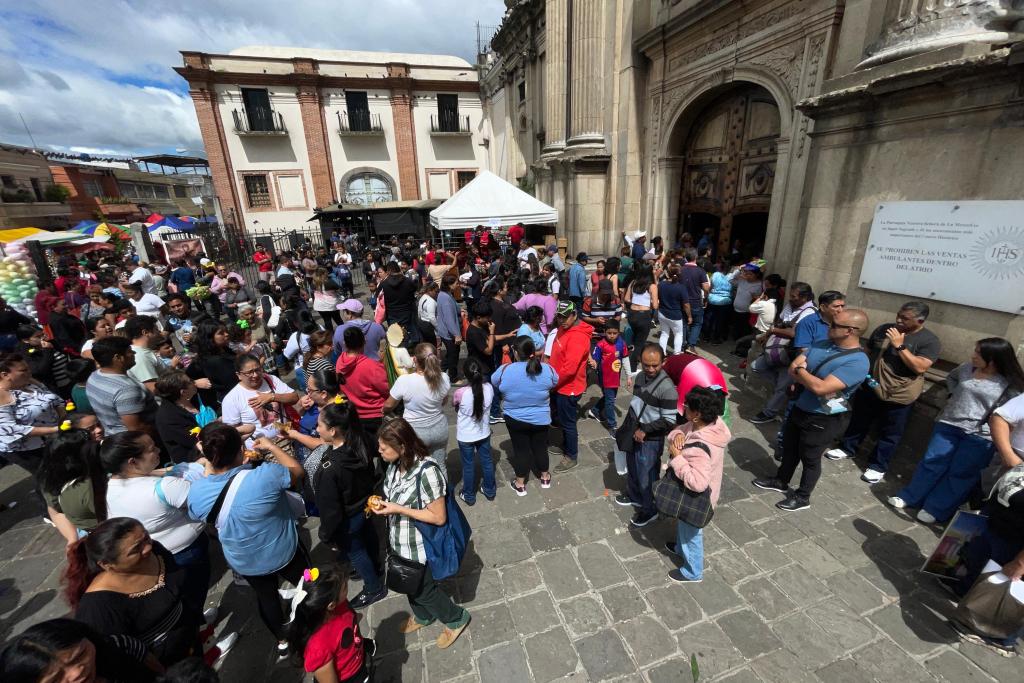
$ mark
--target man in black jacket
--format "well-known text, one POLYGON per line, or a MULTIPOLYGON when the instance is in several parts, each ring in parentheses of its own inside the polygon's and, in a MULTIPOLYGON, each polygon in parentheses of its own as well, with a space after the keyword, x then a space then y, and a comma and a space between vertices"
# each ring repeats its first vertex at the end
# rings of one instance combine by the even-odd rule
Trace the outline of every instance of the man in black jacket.
POLYGON ((386 269, 388 275, 381 286, 381 292, 385 302, 385 312, 388 325, 397 323, 404 329, 406 342, 410 347, 419 341, 419 333, 414 321, 414 317, 417 288, 417 284, 409 278, 402 275, 398 262, 389 262, 386 269))

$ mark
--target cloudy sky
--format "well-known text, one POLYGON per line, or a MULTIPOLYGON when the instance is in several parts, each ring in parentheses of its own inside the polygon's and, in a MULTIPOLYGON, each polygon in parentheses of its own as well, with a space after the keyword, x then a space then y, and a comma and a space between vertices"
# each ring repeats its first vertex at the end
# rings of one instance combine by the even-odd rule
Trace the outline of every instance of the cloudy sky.
POLYGON ((23 0, 17 3, 0 3, 0 142, 31 145, 20 114, 40 147, 103 154, 132 154, 203 149, 186 83, 170 69, 181 64, 180 49, 222 53, 255 44, 343 49, 452 54, 474 61, 476 25, 498 26, 505 8, 502 0, 176 0, 23 0))

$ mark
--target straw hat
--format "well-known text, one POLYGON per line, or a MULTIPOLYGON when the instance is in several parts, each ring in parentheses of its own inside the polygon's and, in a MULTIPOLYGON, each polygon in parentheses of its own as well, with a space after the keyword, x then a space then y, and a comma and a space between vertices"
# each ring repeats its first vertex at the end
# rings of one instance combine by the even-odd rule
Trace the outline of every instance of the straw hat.
POLYGON ((394 346, 400 346, 404 339, 404 329, 397 323, 392 323, 387 329, 386 334, 386 338, 389 345, 394 346))

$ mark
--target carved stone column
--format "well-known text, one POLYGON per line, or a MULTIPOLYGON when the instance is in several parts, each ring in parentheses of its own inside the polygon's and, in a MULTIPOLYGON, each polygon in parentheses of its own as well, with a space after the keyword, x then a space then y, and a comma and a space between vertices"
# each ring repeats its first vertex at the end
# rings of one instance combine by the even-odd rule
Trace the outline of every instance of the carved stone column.
POLYGON ((567 66, 568 5, 570 0, 547 0, 545 5, 546 37, 545 78, 545 112, 544 121, 545 141, 543 153, 548 154, 557 152, 565 147, 566 135, 566 109, 568 92, 566 80, 567 66))
POLYGON ((602 108, 603 83, 602 60, 604 49, 602 35, 604 4, 603 0, 572 0, 572 24, 570 109, 571 113, 569 146, 603 147, 604 143, 602 108))
POLYGON ((865 68, 926 51, 967 43, 1002 43, 1024 40, 1024 10, 1016 0, 889 0, 886 10, 886 24, 882 37, 868 52, 868 56, 857 68, 865 68))

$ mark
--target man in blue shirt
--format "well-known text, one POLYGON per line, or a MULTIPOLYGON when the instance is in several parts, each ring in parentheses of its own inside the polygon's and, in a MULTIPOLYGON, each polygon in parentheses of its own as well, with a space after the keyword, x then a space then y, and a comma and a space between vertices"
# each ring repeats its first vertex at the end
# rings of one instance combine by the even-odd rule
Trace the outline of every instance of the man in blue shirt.
POLYGON ((569 268, 568 285, 568 294, 569 300, 573 301, 576 306, 576 310, 582 310, 583 299, 586 294, 587 278, 586 270, 586 265, 588 261, 588 255, 584 252, 580 252, 576 257, 575 263, 569 268))
POLYGON ((830 324, 828 340, 814 343, 806 352, 797 357, 789 367, 789 374, 801 390, 783 427, 783 448, 782 461, 774 477, 754 479, 753 484, 759 488, 786 493, 786 498, 775 505, 781 510, 792 511, 808 508, 811 494, 820 476, 822 455, 835 439, 844 432, 850 416, 850 397, 867 376, 870 366, 867 355, 861 350, 859 336, 867 330, 868 318, 862 310, 850 309, 837 314, 830 324), (789 483, 799 462, 803 467, 799 488, 789 494, 789 483))
POLYGON ((842 312, 845 307, 845 298, 844 294, 835 290, 828 290, 818 296, 818 311, 804 318, 796 325, 793 338, 794 349, 801 350, 809 348, 813 343, 829 339, 829 325, 837 314, 842 312))

